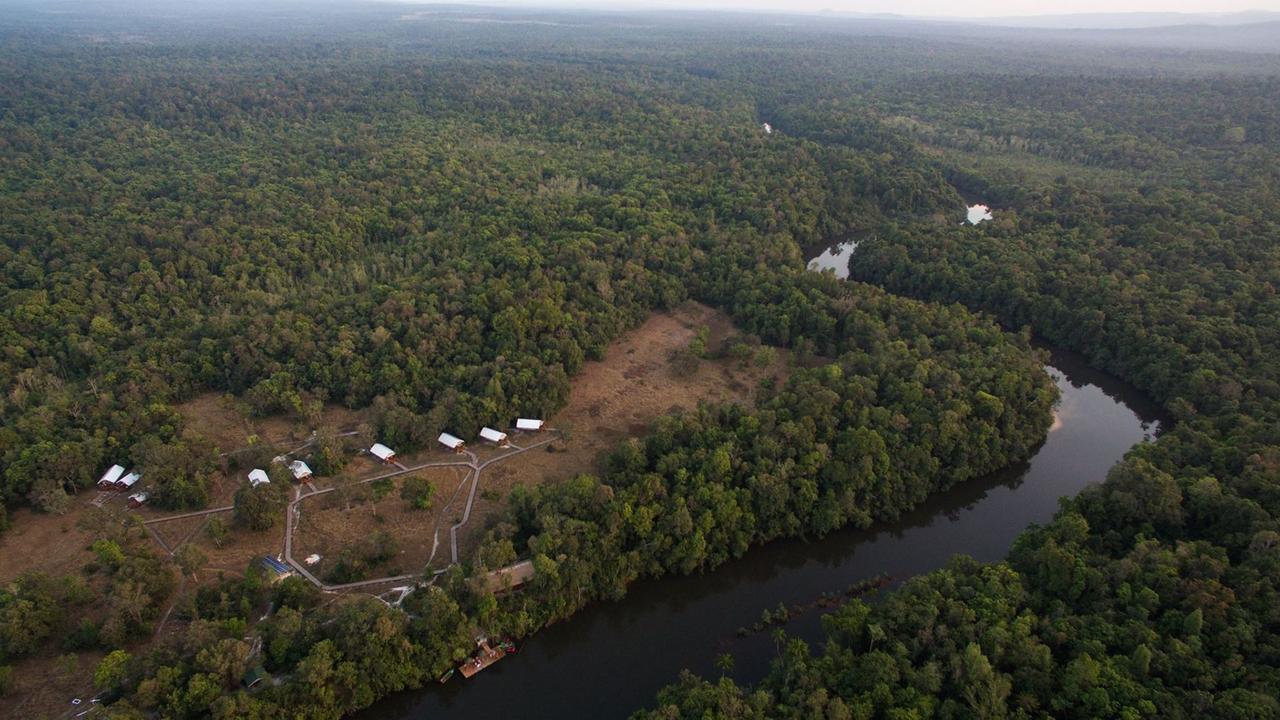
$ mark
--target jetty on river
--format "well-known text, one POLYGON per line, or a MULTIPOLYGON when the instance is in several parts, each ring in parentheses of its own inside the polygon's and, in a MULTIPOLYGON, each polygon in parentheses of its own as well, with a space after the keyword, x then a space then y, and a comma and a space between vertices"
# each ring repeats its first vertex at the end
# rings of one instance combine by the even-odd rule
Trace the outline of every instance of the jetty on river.
POLYGON ((486 637, 477 638, 478 654, 465 662, 458 669, 465 678, 469 678, 500 660, 507 655, 514 652, 514 645, 507 641, 501 642, 492 647, 486 637))

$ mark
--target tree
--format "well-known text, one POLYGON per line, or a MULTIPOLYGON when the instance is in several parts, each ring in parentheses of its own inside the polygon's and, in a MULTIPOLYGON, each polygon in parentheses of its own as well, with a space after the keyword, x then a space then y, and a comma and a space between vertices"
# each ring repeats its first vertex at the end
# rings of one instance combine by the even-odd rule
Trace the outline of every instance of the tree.
POLYGON ((426 510, 430 508, 435 487, 425 479, 419 476, 409 476, 402 481, 400 497, 408 503, 411 508, 418 510, 426 510))
POLYGON ((236 523, 242 527, 256 531, 269 530, 279 520, 286 503, 285 494, 287 490, 282 482, 261 483, 255 487, 247 483, 239 488, 235 494, 233 501, 234 508, 233 515, 236 523))
POLYGON ((113 650, 104 657, 97 666, 93 675, 93 684, 97 690, 110 693, 123 685, 128 675, 128 668, 132 658, 130 654, 123 650, 113 650))
POLYGON ((215 515, 211 515, 205 525, 205 532, 217 548, 221 548, 225 542, 229 532, 226 522, 220 517, 215 515))
POLYGON ((994 719, 1006 717, 1008 712, 1006 702, 1011 689, 1011 683, 1008 677, 994 670, 990 662, 976 643, 971 643, 965 647, 963 655, 959 658, 956 670, 961 696, 977 718, 994 719))
POLYGON ((238 685, 247 670, 251 649, 248 643, 238 639, 225 638, 212 645, 201 650, 195 657, 196 668, 200 671, 218 679, 224 689, 230 689, 238 685))
POLYGON ((190 574, 194 579, 198 572, 207 562, 207 556, 195 545, 191 543, 185 543, 176 550, 174 558, 184 574, 190 574))

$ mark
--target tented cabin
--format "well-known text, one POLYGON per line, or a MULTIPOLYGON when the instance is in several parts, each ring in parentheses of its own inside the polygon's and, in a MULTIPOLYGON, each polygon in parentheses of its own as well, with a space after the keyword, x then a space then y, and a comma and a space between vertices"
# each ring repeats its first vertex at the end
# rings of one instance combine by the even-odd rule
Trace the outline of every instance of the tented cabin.
POLYGON ((522 431, 540 431, 543 427, 543 421, 539 419, 525 418, 518 418, 516 421, 516 429, 522 431))
POLYGON ((465 447, 465 442, 461 439, 448 433, 441 433, 437 441, 454 452, 462 452, 465 447))
POLYGON ((98 482, 98 486, 102 488, 109 488, 114 487, 116 482, 125 474, 125 467, 118 465, 112 465, 103 475, 98 482))
POLYGON ((252 487, 256 487, 262 484, 267 484, 271 482, 265 470, 255 468, 248 473, 248 478, 252 487))
POLYGON ((483 427, 479 434, 485 440, 496 444, 500 446, 507 446, 507 434, 488 427, 483 427))
POLYGON ((128 490, 134 486, 141 478, 141 474, 135 471, 128 474, 116 481, 115 485, 118 490, 128 490))
POLYGON ((294 460, 288 465, 293 475, 295 480, 301 482, 306 482, 310 480, 313 473, 307 464, 300 460, 294 460))
POLYGON ((144 504, 147 500, 148 494, 144 492, 131 494, 128 498, 128 507, 133 508, 137 508, 144 504))
POLYGON ((396 455, 392 449, 380 443, 376 443, 370 447, 369 452, 380 460, 386 463, 394 463, 396 455))
POLYGON ((243 685, 247 688, 253 688, 261 683, 265 679, 270 678, 263 665, 259 664, 248 669, 242 678, 243 685))

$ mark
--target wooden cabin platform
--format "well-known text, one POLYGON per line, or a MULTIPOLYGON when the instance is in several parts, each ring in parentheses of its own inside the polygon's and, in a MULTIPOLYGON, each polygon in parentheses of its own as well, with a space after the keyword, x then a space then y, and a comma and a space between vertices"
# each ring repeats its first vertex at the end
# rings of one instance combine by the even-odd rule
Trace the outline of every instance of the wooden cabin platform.
POLYGON ((486 639, 478 643, 479 654, 460 665, 458 669, 465 678, 469 678, 505 657, 508 653, 507 649, 501 644, 492 647, 486 639))

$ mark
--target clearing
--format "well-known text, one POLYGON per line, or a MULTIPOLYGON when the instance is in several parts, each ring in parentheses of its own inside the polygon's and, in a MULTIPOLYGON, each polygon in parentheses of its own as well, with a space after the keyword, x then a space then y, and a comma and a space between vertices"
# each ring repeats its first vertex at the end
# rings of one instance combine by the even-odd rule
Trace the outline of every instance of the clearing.
MULTIPOLYGON (((762 380, 772 378, 783 384, 789 373, 789 353, 780 349, 766 350, 760 363, 750 358, 744 362, 725 356, 728 344, 739 333, 727 314, 705 305, 689 301, 670 314, 654 314, 640 326, 612 343, 601 361, 588 362, 572 382, 568 405, 548 420, 548 426, 562 432, 565 437, 542 450, 529 452, 509 461, 497 463, 484 470, 469 524, 459 531, 459 560, 470 560, 490 520, 500 514, 509 491, 517 485, 532 485, 600 471, 604 458, 626 438, 642 436, 656 419, 672 412, 697 408, 698 402, 752 402, 762 380), (690 372, 678 372, 671 357, 690 346, 701 328, 707 328, 706 345, 709 355, 690 372)), ((539 435, 511 434, 514 444, 525 445, 539 435)))

